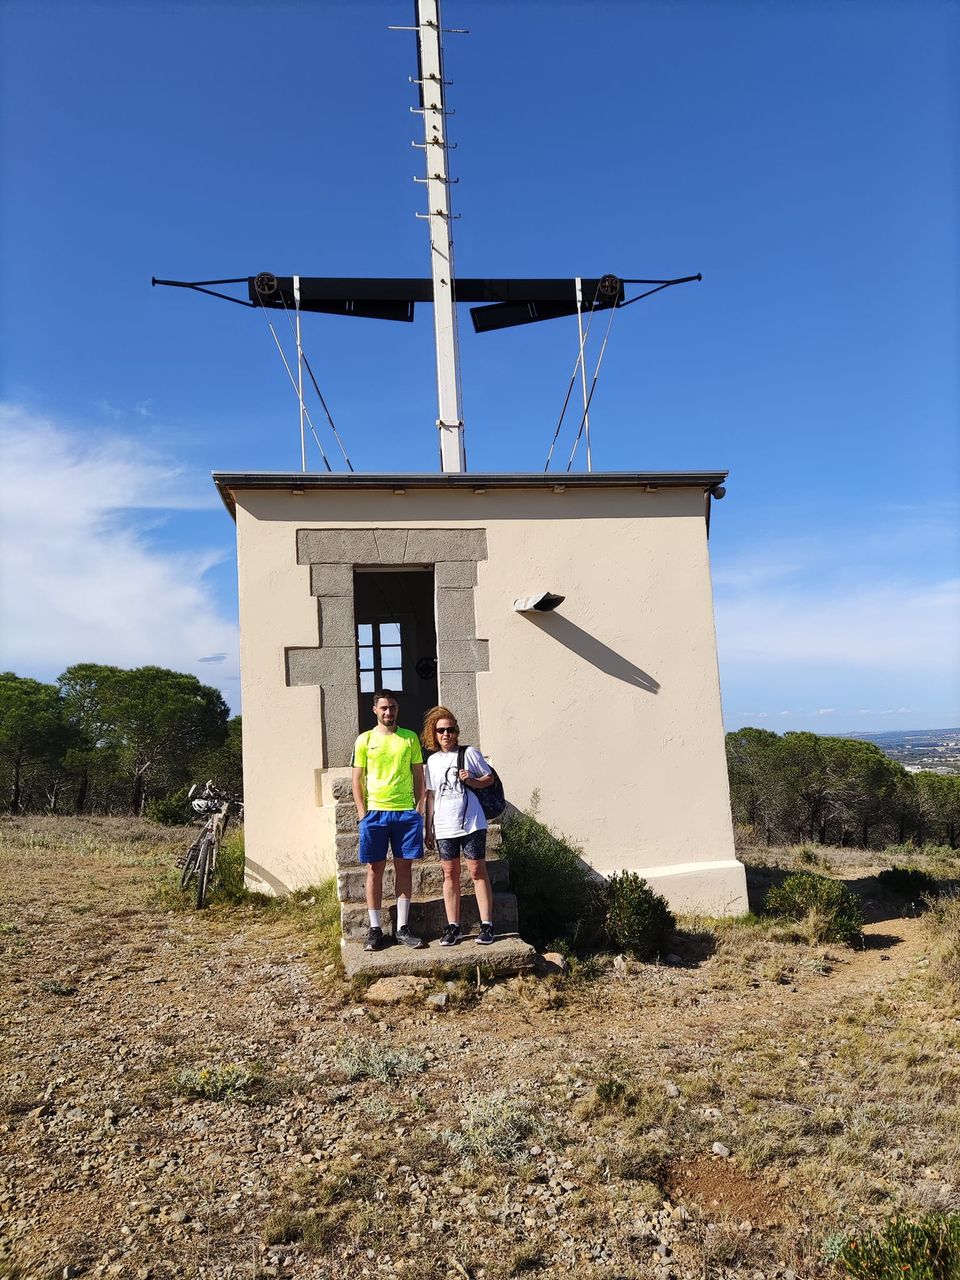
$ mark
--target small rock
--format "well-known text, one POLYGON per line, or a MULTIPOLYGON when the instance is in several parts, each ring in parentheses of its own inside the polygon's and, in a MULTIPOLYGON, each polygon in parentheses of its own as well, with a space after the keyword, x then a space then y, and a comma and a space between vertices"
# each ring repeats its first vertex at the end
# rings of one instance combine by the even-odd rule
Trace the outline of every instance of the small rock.
POLYGON ((672 966, 682 965, 683 962, 682 957, 674 953, 670 953, 665 958, 665 963, 672 966))
POLYGON ((718 1156, 718 1157, 726 1159, 730 1157, 731 1153, 730 1149, 718 1141, 713 1143, 711 1149, 712 1153, 718 1156))
POLYGON ((615 971, 623 973, 627 970, 627 960, 626 956, 621 954, 614 957, 613 964, 613 968, 615 971))
POLYGON ((549 974, 554 973, 565 974, 569 967, 566 959, 560 952, 545 952, 541 958, 541 965, 544 972, 549 974))
POLYGON ((436 992, 426 997, 425 1003, 433 1008, 442 1009, 446 1007, 449 999, 449 995, 447 991, 436 992))
POLYGON ((430 979, 411 975, 398 975, 379 979, 368 988, 363 997, 366 1003, 378 1005, 394 1005, 416 998, 431 985, 430 979))

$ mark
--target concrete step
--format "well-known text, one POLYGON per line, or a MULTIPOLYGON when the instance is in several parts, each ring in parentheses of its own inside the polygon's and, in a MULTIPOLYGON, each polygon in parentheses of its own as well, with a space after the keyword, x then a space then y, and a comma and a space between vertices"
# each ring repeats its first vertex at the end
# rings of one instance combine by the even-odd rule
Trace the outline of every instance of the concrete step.
MULTIPOLYGON (((442 896, 412 901, 409 926, 412 932, 428 941, 439 939, 448 922, 442 896)), ((369 919, 365 905, 361 903, 345 903, 340 908, 343 940, 350 941, 364 938, 369 926, 369 919)), ((515 894, 494 892, 494 924, 498 933, 515 934, 518 928, 517 904, 515 894)), ((461 905, 461 925, 466 931, 479 923, 476 897, 463 895, 461 905)), ((396 925, 396 906, 392 904, 383 914, 384 932, 393 935, 396 925)))
MULTIPOLYGON (((442 896, 443 872, 437 855, 429 853, 414 863, 412 869, 412 892, 414 898, 429 898, 442 896)), ((359 865, 338 870, 338 892, 341 903, 364 903, 365 897, 366 867, 359 865)), ((509 868, 506 862, 493 857, 486 859, 489 877, 494 890, 507 890, 509 885, 509 868)), ((395 897, 394 869, 392 859, 388 859, 384 874, 384 898, 389 900, 395 897)), ((472 892, 472 881, 468 867, 461 859, 461 892, 472 892)))
POLYGON ((361 941, 346 941, 342 942, 342 957, 347 978, 361 977, 383 977, 401 974, 426 975, 442 974, 455 970, 480 968, 485 976, 508 976, 533 970, 537 954, 536 950, 513 933, 498 936, 493 944, 481 946, 468 937, 455 947, 441 948, 435 941, 425 947, 415 950, 399 945, 393 945, 373 953, 364 952, 361 941))

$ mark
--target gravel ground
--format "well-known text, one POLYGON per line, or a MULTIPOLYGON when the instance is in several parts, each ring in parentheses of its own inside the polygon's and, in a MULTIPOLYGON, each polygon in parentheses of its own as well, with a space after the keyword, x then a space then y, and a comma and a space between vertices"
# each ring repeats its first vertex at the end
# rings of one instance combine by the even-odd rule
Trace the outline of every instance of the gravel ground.
POLYGON ((517 1275, 670 1280, 731 1276, 776 1280, 829 1275, 831 1240, 890 1211, 958 1207, 958 1012, 929 979, 930 935, 922 919, 875 909, 867 950, 852 952, 689 926, 672 965, 643 965, 620 958, 595 976, 436 984, 398 1005, 373 1005, 347 986, 318 940, 317 907, 308 901, 280 909, 217 902, 202 915, 183 908, 169 870, 185 835, 129 820, 0 819, 0 951, 6 1050, 0 1109, 0 1277, 71 1277, 402 1277, 501 1280, 517 1275))

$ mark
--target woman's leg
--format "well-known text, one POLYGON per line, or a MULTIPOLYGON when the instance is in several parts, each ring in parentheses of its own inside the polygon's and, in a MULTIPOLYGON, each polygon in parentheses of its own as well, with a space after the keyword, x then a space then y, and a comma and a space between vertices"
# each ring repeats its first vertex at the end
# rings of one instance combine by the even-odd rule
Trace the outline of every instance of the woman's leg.
POLYGON ((467 863, 472 880, 477 902, 480 921, 493 922, 493 896, 485 859, 474 859, 468 858, 467 863))
POLYGON ((460 859, 458 855, 452 858, 444 858, 441 862, 443 873, 443 895, 447 919, 449 924, 460 924, 461 903, 460 880, 460 859))

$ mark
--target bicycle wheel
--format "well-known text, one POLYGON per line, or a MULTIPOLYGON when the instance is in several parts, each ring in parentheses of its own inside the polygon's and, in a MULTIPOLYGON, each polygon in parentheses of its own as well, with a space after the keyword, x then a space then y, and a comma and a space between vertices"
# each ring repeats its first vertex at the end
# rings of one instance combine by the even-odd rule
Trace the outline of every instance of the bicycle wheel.
POLYGON ((206 836, 201 844, 198 856, 197 869, 196 902, 197 909, 202 909, 205 904, 205 900, 212 872, 213 856, 213 843, 211 837, 206 836))
POLYGON ((181 878, 181 890, 186 890, 190 882, 197 871, 198 860, 202 839, 198 839, 191 847, 188 851, 186 855, 181 878))

